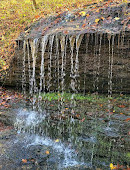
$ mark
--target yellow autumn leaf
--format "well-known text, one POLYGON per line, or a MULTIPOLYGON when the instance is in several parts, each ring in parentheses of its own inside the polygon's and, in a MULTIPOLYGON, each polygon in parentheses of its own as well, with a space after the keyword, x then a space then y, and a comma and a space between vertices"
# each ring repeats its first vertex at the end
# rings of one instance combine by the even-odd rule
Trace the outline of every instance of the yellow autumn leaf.
POLYGON ((110 168, 111 170, 116 169, 116 165, 115 167, 111 162, 110 164, 110 168))
POLYGON ((113 18, 116 20, 117 20, 121 19, 118 17, 113 18))
POLYGON ((127 0, 123 0, 121 1, 127 3, 129 1, 127 0))
POLYGON ((85 11, 81 11, 79 14, 82 16, 86 16, 86 12, 85 11))
POLYGON ((59 139, 56 139, 55 141, 56 143, 59 142, 59 139))
POLYGON ((98 23, 100 19, 95 19, 95 22, 98 23))

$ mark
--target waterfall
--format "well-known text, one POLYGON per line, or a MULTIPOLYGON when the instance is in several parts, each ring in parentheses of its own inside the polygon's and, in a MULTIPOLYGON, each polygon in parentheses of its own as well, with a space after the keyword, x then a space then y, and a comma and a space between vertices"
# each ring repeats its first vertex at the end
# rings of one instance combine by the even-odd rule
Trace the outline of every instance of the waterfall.
POLYGON ((46 48, 46 47, 48 40, 48 35, 44 35, 46 36, 43 36, 41 43, 42 48, 41 46, 42 50, 41 59, 41 67, 40 80, 40 88, 39 92, 43 91, 41 90, 45 91, 45 74, 44 61, 44 56, 46 48))
POLYGON ((81 89, 80 88, 79 85, 80 87, 80 82, 79 77, 80 79, 79 72, 79 50, 81 43, 81 42, 83 38, 84 34, 80 35, 77 35, 76 38, 76 53, 75 66, 75 78, 77 85, 77 90, 81 89))
POLYGON ((86 70, 87 68, 86 69, 87 65, 86 67, 87 62, 86 64, 88 57, 88 48, 89 38, 89 34, 86 34, 86 55, 84 61, 84 93, 85 95, 86 87, 86 70))
MULTIPOLYGON (((30 56, 29 45, 29 41, 27 41, 27 47, 28 61, 28 72, 29 76, 28 74, 29 82, 29 89, 31 86, 31 65, 30 56)), ((30 88, 29 91, 31 90, 30 88)))
POLYGON ((52 66, 52 53, 54 38, 56 36, 53 35, 49 37, 49 57, 48 70, 48 78, 47 87, 48 91, 49 91, 52 84, 51 85, 52 74, 52 70, 51 72, 52 66))
MULTIPOLYGON (((95 36, 95 40, 94 44, 95 42, 94 47, 94 57, 93 70, 93 85, 94 93, 96 91, 97 87, 97 50, 98 36, 96 32, 95 36)), ((93 36, 94 36, 94 35, 93 34, 93 36)))
POLYGON ((67 37, 63 36, 62 36, 60 40, 61 50, 61 56, 62 60, 61 69, 61 87, 62 93, 64 91, 65 87, 64 88, 65 84, 65 81, 64 83, 65 79, 65 38, 67 37))
POLYGON ((23 45, 23 54, 24 52, 23 59, 23 66, 22 79, 22 88, 24 95, 26 91, 26 67, 25 63, 26 59, 26 40, 24 40, 23 45))
POLYGON ((60 73, 59 68, 59 39, 57 35, 56 36, 56 54, 57 68, 57 88, 59 92, 59 71, 60 73))
POLYGON ((75 36, 70 36, 69 40, 70 40, 71 54, 71 70, 70 74, 71 80, 71 84, 70 85, 73 91, 75 91, 75 87, 74 78, 74 57, 73 59, 74 55, 74 46, 75 40, 75 36))
POLYGON ((101 91, 108 92, 108 96, 112 96, 112 91, 119 90, 119 86, 115 89, 116 83, 117 85, 120 80, 121 84, 121 88, 125 88, 122 75, 113 77, 115 74, 116 69, 120 71, 121 68, 124 71, 124 66, 121 66, 121 64, 127 62, 123 59, 118 62, 116 58, 114 68, 113 70, 113 56, 116 55, 119 59, 119 55, 123 55, 125 48, 121 46, 124 42, 124 47, 126 42, 123 34, 121 37, 109 34, 96 33, 88 34, 70 35, 65 35, 61 36, 60 34, 45 35, 41 39, 28 40, 24 40, 23 47, 23 56, 22 65, 23 63, 22 72, 22 87, 24 92, 29 87, 30 94, 37 93, 39 90, 39 93, 47 91, 62 91, 69 90, 76 93, 82 90, 84 94, 88 91, 100 92, 101 91), (83 39, 82 49, 79 54, 79 49, 83 39), (115 49, 120 47, 119 52, 118 51, 114 54, 115 49), (35 76, 39 72, 40 76, 35 76), (39 48, 41 44, 41 49, 39 48), (108 51, 108 56, 106 55, 108 51), (105 53, 103 52, 105 49, 105 53))
POLYGON ((108 76, 108 97, 111 97, 112 95, 112 84, 113 70, 113 57, 114 51, 113 53, 114 48, 113 50, 114 46, 114 34, 113 36, 110 34, 108 34, 109 48, 109 61, 108 76), (112 40, 112 45, 111 43, 112 40))
POLYGON ((101 58, 101 50, 102 38, 102 34, 98 35, 100 36, 99 39, 99 53, 97 57, 97 61, 98 59, 97 64, 97 76, 96 79, 97 77, 96 84, 97 84, 96 89, 98 92, 99 88, 99 80, 100 72, 101 58))
POLYGON ((32 67, 32 76, 30 81, 31 83, 30 82, 31 85, 30 90, 30 94, 36 93, 38 91, 36 81, 35 73, 36 65, 36 61, 38 49, 38 39, 35 39, 30 41, 31 48, 32 60, 33 60, 32 67))

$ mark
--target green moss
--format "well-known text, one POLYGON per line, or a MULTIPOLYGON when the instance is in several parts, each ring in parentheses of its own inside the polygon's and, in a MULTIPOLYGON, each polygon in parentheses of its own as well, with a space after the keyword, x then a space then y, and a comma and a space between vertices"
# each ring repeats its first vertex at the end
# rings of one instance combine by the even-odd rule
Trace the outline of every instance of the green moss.
POLYGON ((60 100, 64 101, 68 100, 66 101, 75 100, 82 101, 86 100, 90 102, 98 102, 96 101, 101 102, 108 101, 108 98, 105 96, 96 95, 90 94, 85 95, 81 94, 63 93, 42 93, 41 96, 43 100, 50 100, 48 101, 56 100, 60 100))

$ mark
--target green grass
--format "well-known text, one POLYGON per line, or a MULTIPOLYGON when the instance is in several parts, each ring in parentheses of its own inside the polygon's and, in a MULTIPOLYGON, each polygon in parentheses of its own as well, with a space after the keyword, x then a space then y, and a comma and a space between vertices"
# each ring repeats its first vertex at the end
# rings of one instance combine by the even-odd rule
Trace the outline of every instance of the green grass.
MULTIPOLYGON (((92 102, 96 102, 96 101, 100 102, 104 102, 103 103, 108 101, 109 100, 116 100, 120 101, 120 100, 124 99, 128 100, 130 98, 125 95, 122 96, 118 95, 114 95, 114 96, 109 98, 109 97, 106 96, 108 95, 100 95, 90 94, 84 95, 79 93, 77 94, 68 93, 64 92, 65 93, 61 93, 55 92, 57 93, 43 93, 41 94, 42 100, 50 100, 48 101, 57 100, 64 100, 62 101, 69 100, 67 101, 74 100, 79 100, 81 101, 86 100, 92 102)), ((37 96, 38 98, 38 95, 37 96)))

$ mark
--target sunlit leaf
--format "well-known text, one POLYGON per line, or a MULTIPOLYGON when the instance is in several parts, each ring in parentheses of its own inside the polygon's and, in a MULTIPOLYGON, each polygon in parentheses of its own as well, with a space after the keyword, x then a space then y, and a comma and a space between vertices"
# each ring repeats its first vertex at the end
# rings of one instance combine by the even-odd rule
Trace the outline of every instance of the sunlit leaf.
POLYGON ((88 17, 91 15, 87 14, 85 15, 88 17))
POLYGON ((50 152, 47 150, 45 153, 48 155, 50 152))
POLYGON ((113 18, 116 20, 117 20, 121 19, 118 17, 113 18))
POLYGON ((95 19, 95 22, 98 23, 100 19, 95 19))
POLYGON ((56 139, 55 142, 58 143, 59 141, 59 139, 56 139))
POLYGON ((111 163, 110 164, 110 168, 111 170, 116 169, 117 169, 117 167, 111 163))
POLYGON ((86 16, 86 12, 85 11, 81 11, 79 14, 82 16, 86 16))

